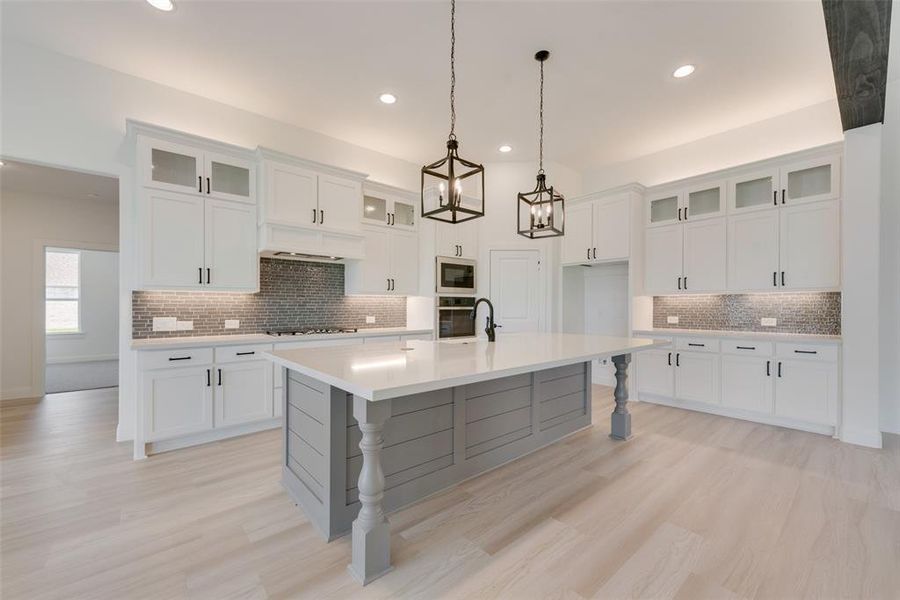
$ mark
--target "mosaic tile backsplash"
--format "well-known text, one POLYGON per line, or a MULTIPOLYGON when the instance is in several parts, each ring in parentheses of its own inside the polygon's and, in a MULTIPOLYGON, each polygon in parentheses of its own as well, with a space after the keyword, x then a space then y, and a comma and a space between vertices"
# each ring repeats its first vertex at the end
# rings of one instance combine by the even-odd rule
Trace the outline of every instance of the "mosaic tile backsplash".
POLYGON ((340 264, 306 262, 260 258, 260 292, 254 293, 135 291, 132 297, 133 339, 257 333, 278 329, 301 329, 307 327, 361 328, 406 326, 406 298, 381 296, 344 296, 344 266, 340 264), (171 317, 193 321, 193 331, 152 332, 153 317, 171 317), (224 329, 224 319, 240 319, 240 329, 224 329), (364 322, 366 315, 374 315, 377 323, 368 325, 364 322))
POLYGON ((841 334, 841 294, 837 292, 819 293, 802 293, 658 296, 653 298, 653 327, 660 328, 698 329, 833 335, 841 334), (773 317, 777 319, 777 327, 764 327, 759 323, 762 317, 773 317), (667 316, 679 316, 679 324, 667 324, 667 316))

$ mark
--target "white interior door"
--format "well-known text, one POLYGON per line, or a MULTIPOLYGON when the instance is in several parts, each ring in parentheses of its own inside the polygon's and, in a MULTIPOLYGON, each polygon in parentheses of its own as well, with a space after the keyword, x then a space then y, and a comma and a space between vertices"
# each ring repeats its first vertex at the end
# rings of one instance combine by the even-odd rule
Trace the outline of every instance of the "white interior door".
MULTIPOLYGON (((542 316, 542 274, 540 270, 540 253, 536 250, 491 250, 490 297, 495 309, 495 322, 503 326, 502 332, 539 331, 543 329, 542 316)), ((477 329, 481 329, 480 322, 477 329)))

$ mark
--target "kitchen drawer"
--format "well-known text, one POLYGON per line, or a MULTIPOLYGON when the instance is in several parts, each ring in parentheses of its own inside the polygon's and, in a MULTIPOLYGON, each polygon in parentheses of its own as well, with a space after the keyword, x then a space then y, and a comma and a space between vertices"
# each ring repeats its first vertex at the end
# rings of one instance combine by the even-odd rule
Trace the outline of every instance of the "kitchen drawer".
POLYGON ((723 340, 721 344, 721 350, 723 354, 728 354, 754 356, 771 356, 773 352, 773 344, 769 342, 754 340, 745 340, 741 341, 733 340, 723 340))
POLYGON ((211 364, 213 361, 213 348, 205 347, 207 348, 189 348, 170 350, 140 351, 139 362, 141 370, 147 370, 176 367, 193 366, 211 364))
POLYGON ((675 341, 675 348, 682 351, 701 352, 719 352, 720 340, 713 338, 687 337, 678 337, 675 341))
POLYGON ((830 362, 837 362, 838 358, 838 347, 831 345, 825 345, 794 343, 776 343, 776 356, 780 358, 816 360, 830 362))
POLYGON ((267 352, 272 350, 272 344, 262 344, 258 345, 248 345, 219 347, 215 348, 214 357, 217 364, 240 362, 251 360, 257 360, 263 358, 262 353, 267 352))

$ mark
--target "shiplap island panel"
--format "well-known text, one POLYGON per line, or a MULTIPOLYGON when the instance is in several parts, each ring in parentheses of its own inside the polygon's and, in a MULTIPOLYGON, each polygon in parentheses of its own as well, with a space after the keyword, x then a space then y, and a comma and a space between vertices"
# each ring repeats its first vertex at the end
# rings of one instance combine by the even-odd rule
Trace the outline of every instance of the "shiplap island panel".
POLYGON ((283 485, 327 540, 352 531, 351 573, 365 585, 390 569, 390 530, 384 514, 554 442, 591 424, 591 360, 612 357, 617 370, 616 407, 611 417, 612 437, 625 439, 631 435, 625 381, 630 354, 666 343, 647 339, 558 334, 519 333, 498 336, 498 341, 439 342, 416 340, 313 349, 276 350, 267 355, 285 368, 283 485))

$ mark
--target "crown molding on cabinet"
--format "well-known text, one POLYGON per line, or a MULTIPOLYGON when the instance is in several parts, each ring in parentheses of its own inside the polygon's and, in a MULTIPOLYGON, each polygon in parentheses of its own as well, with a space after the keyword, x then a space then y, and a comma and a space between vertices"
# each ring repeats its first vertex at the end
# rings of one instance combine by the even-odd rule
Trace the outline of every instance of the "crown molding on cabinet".
POLYGON ((263 160, 269 160, 310 169, 317 172, 357 181, 363 181, 367 179, 368 174, 356 171, 345 169, 331 165, 299 157, 266 147, 259 146, 256 150, 258 157, 263 160))
POLYGON ((126 134, 129 140, 135 140, 138 135, 142 135, 157 139, 190 146, 202 145, 204 149, 248 160, 255 160, 255 154, 253 149, 244 147, 189 133, 132 119, 126 119, 126 134))
POLYGON ((419 192, 413 191, 382 183, 370 180, 366 180, 363 184, 363 189, 364 193, 383 194, 401 196, 411 200, 415 200, 419 198, 419 192))

